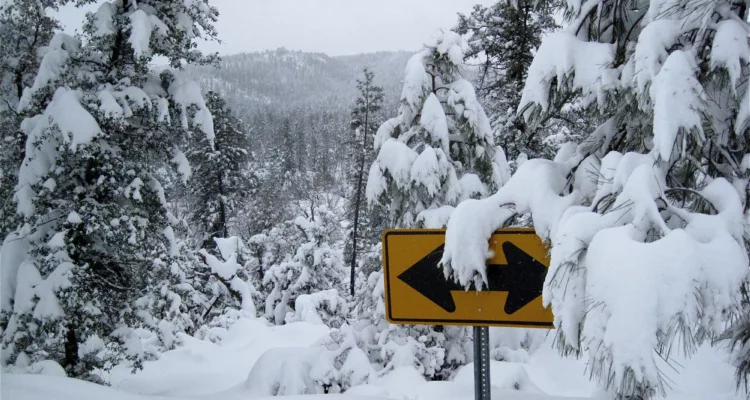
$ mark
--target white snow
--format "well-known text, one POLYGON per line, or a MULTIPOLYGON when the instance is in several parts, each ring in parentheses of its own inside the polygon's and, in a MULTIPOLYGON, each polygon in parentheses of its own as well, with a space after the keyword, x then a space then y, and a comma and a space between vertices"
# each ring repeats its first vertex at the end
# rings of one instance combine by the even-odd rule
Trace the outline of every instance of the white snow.
POLYGON ((627 368, 632 369, 638 378, 656 385, 660 379, 653 351, 656 346, 656 334, 667 330, 674 319, 683 318, 689 326, 714 313, 706 308, 721 310, 731 306, 736 301, 734 283, 747 275, 747 256, 744 249, 730 236, 717 236, 706 242, 698 241, 683 230, 675 230, 654 243, 642 243, 643 235, 633 224, 601 231, 591 240, 586 257, 587 274, 586 295, 595 306, 588 309, 583 335, 591 339, 602 338, 601 342, 589 343, 592 348, 601 345, 611 350, 615 379, 621 379, 627 368), (701 290, 709 304, 701 304, 698 297, 693 294, 701 290), (696 282, 708 282, 708 287, 696 287, 696 282))
POLYGON ((449 205, 445 205, 441 207, 424 210, 418 213, 415 222, 419 226, 430 229, 436 229, 445 228, 447 225, 451 215, 455 208, 449 205))
POLYGON ((241 298, 241 309, 251 315, 255 315, 256 309, 252 296, 255 291, 251 283, 244 280, 238 276, 238 272, 244 267, 237 260, 243 245, 238 237, 232 237, 228 238, 216 238, 215 240, 222 256, 223 261, 201 248, 199 252, 204 258, 212 273, 215 274, 224 281, 229 283, 230 289, 239 294, 241 298))
POLYGON ((215 241, 220 252, 222 257, 226 260, 233 254, 238 254, 244 249, 244 245, 239 237, 235 236, 225 238, 214 238, 214 242, 215 241))
POLYGON ((94 138, 101 134, 101 130, 95 119, 80 104, 81 95, 80 91, 58 87, 44 113, 24 119, 21 125, 21 130, 25 132, 27 136, 25 147, 25 158, 20 167, 17 189, 14 195, 17 205, 17 212, 25 216, 31 216, 35 212, 33 202, 36 194, 31 187, 38 182, 55 166, 58 155, 58 148, 63 144, 68 144, 70 149, 75 151, 78 146, 87 144, 94 138), (62 135, 50 137, 46 133, 53 127, 57 127, 62 135))
POLYGON ((458 118, 465 118, 472 130, 478 133, 478 138, 474 139, 485 140, 489 143, 493 143, 492 130, 489 119, 486 114, 482 106, 479 102, 476 96, 473 85, 467 80, 462 78, 456 80, 450 84, 450 89, 447 100, 449 104, 453 106, 458 118))
POLYGON ((47 245, 51 248, 61 248, 65 246, 65 239, 66 231, 62 231, 54 234, 51 239, 47 242, 47 245))
POLYGON ((172 227, 168 225, 163 231, 164 235, 168 241, 169 247, 170 257, 176 257, 180 254, 179 250, 179 246, 176 240, 174 231, 172 227))
POLYGON ((425 53, 419 52, 410 58, 405 69, 404 85, 402 90, 401 99, 402 105, 399 110, 399 114, 403 116, 403 120, 398 122, 409 125, 419 112, 419 107, 425 94, 429 89, 431 84, 429 79, 429 75, 426 72, 424 63, 425 53))
POLYGON ((206 261, 212 272, 226 280, 231 280, 242 266, 237 263, 237 254, 233 253, 224 261, 219 260, 218 258, 202 249, 201 254, 205 257, 206 261))
POLYGON ((462 176, 459 180, 459 184, 461 188, 462 197, 463 199, 472 198, 484 198, 487 194, 487 190, 484 184, 482 183, 480 178, 476 174, 468 173, 462 176))
POLYGON ((191 166, 187 158, 183 152, 180 149, 176 148, 173 151, 173 157, 171 161, 177 166, 177 170, 181 177, 182 182, 186 184, 192 175, 192 171, 191 166))
POLYGON ((734 20, 724 20, 719 22, 713 40, 710 57, 711 61, 711 68, 715 69, 721 67, 726 68, 729 74, 733 89, 741 75, 741 68, 742 62, 746 63, 750 63, 750 47, 748 44, 748 38, 747 23, 743 26, 742 22, 734 20))
POLYGON ((80 47, 80 42, 73 37, 64 33, 57 33, 51 41, 41 62, 33 84, 30 88, 25 88, 18 105, 18 111, 24 111, 29 107, 33 97, 36 93, 48 84, 56 80, 65 72, 70 55, 79 51, 80 47))
POLYGON ((577 190, 568 195, 560 196, 567 183, 567 175, 570 169, 566 165, 547 160, 535 159, 524 163, 504 186, 494 195, 482 200, 467 200, 459 204, 449 221, 444 254, 442 261, 447 275, 453 274, 456 281, 467 287, 474 281, 481 287, 480 281, 486 282, 486 273, 485 262, 488 257, 488 241, 493 232, 503 225, 505 221, 516 213, 531 213, 537 234, 544 240, 553 237, 558 223, 565 210, 577 202, 580 196, 577 190))
MULTIPOLYGON (((410 183, 411 177, 411 168, 418 156, 418 154, 401 141, 394 139, 389 139, 384 142, 378 155, 376 161, 383 173, 389 173, 394 180, 397 186, 403 188, 407 188, 410 183)), ((368 187, 370 180, 368 179, 368 187)))
MULTIPOLYGON (((134 374, 125 366, 117 366, 107 375, 112 383, 111 388, 79 380, 57 376, 54 366, 31 366, 30 370, 40 374, 3 373, 0 397, 12 400, 99 400, 216 399, 241 400, 250 398, 260 400, 282 399, 297 400, 473 400, 473 364, 461 368, 451 381, 427 382, 413 367, 400 367, 383 375, 374 374, 343 394, 328 394, 297 395, 301 391, 318 386, 315 381, 321 379, 314 368, 325 360, 316 343, 329 336, 329 327, 301 322, 280 326, 269 326, 261 320, 240 318, 228 326, 212 328, 221 341, 213 342, 182 335, 184 345, 163 354, 158 360, 146 362, 143 370, 134 374), (285 397, 265 397, 279 392, 282 387, 285 397)), ((490 367, 493 399, 514 400, 606 400, 605 396, 598 393, 586 375, 586 360, 566 359, 560 357, 550 346, 553 337, 549 336, 543 345, 525 362, 506 362, 492 361, 490 367)), ((732 380, 733 368, 724 361, 720 350, 701 347, 695 357, 688 360, 679 357, 673 361, 679 371, 673 370, 660 360, 659 366, 674 383, 674 388, 669 390, 665 400, 741 400, 743 395, 735 392, 732 380)))
POLYGON ((448 128, 445 114, 438 98, 434 93, 430 93, 425 100, 424 105, 421 111, 420 124, 429 134, 433 146, 439 147, 444 153, 448 154, 449 137, 448 128))
POLYGON ((436 151, 431 147, 425 147, 421 154, 418 155, 412 164, 410 172, 411 180, 418 185, 422 185, 427 191, 429 197, 435 196, 441 188, 441 176, 445 176, 445 171, 441 167, 436 151))
POLYGON ((12 311, 11 302, 15 295, 15 290, 18 272, 19 268, 25 257, 28 250, 29 244, 28 231, 28 229, 17 232, 10 233, 4 240, 0 249, 0 310, 5 311, 12 311))
POLYGON ((131 198, 137 201, 142 201, 142 197, 140 191, 140 190, 143 185, 143 181, 138 177, 136 177, 126 186, 124 190, 124 194, 126 198, 131 198))
POLYGON ((502 187, 509 181, 511 176, 510 169, 504 150, 500 146, 496 146, 494 155, 492 169, 493 167, 493 180, 498 187, 502 187))
POLYGON ((375 135, 374 140, 374 150, 379 151, 383 143, 387 140, 391 138, 395 128, 401 123, 401 119, 398 115, 397 117, 391 118, 382 124, 378 129, 375 135))
POLYGON ((180 118, 183 128, 188 129, 188 116, 187 107, 194 104, 197 108, 193 120, 193 124, 199 127, 206 136, 213 149, 214 137, 214 132, 213 119, 208 109, 202 96, 201 89, 195 81, 187 80, 179 75, 169 87, 169 92, 175 102, 180 108, 180 118))
POLYGON ((632 56, 634 72, 633 80, 639 93, 647 93, 647 86, 658 73, 669 54, 667 50, 684 31, 687 27, 680 23, 670 20, 658 20, 650 23, 644 27, 638 39, 633 56, 632 56))
POLYGON ((442 55, 447 55, 451 62, 455 65, 461 65, 464 61, 464 53, 463 49, 465 45, 463 38, 456 32, 448 30, 449 31, 442 31, 440 35, 437 38, 436 51, 442 55))
POLYGON ((323 307, 332 312, 338 309, 342 309, 346 304, 346 300, 340 297, 337 289, 329 289, 320 291, 315 293, 299 295, 295 301, 295 309, 294 313, 287 315, 286 319, 287 323, 295 322, 299 321, 306 322, 317 325, 324 325, 324 321, 321 318, 318 310, 323 307))
POLYGON ((693 56, 689 53, 680 50, 676 50, 670 54, 659 72, 653 79, 650 91, 650 95, 654 102, 653 108, 654 116, 654 150, 658 152, 665 161, 671 160, 675 142, 681 129, 688 131, 695 129, 702 135, 701 113, 703 106, 701 99, 703 90, 696 77, 697 68, 693 56))
POLYGON ((68 216, 67 218, 67 222, 75 224, 79 224, 83 222, 82 218, 81 217, 77 212, 73 211, 71 211, 68 216))
MULTIPOLYGON (((553 77, 557 79, 558 85, 562 85, 567 79, 572 77, 572 89, 579 89, 583 91, 585 103, 595 99, 601 104, 604 99, 604 91, 616 85, 617 71, 610 68, 614 58, 614 46, 606 43, 585 42, 575 37, 571 32, 561 31, 546 35, 529 68, 527 80, 518 109, 519 112, 525 109, 528 104, 533 103, 539 105, 545 112, 549 106, 549 91, 553 77)), ((529 115, 528 109, 524 115, 529 115)))
POLYGON ((64 142, 69 144, 70 148, 75 151, 77 145, 88 143, 95 137, 101 135, 101 130, 95 119, 81 106, 80 102, 82 94, 78 91, 61 87, 56 90, 50 103, 45 111, 44 115, 50 118, 60 130, 63 135, 64 142))
POLYGON ((370 204, 379 204, 379 197, 387 190, 387 182, 380 168, 379 163, 373 163, 370 168, 368 175, 365 191, 365 196, 370 204))
POLYGON ((157 35, 162 37, 167 35, 169 32, 169 27, 155 15, 151 14, 148 17, 151 24, 152 29, 157 35))
POLYGON ((115 30, 113 22, 114 10, 113 11, 114 3, 106 2, 101 4, 94 15, 94 20, 93 21, 95 29, 93 33, 93 37, 99 37, 115 33, 115 30))
POLYGON ((167 99, 163 97, 158 97, 156 101, 157 101, 157 108, 158 112, 157 119, 158 122, 166 122, 167 124, 171 124, 171 118, 169 112, 169 104, 167 99))
POLYGON ((104 113, 106 118, 119 118, 125 115, 123 108, 117 101, 111 91, 106 89, 99 92, 98 97, 100 103, 99 108, 104 113))
POLYGON ((149 42, 151 37, 152 30, 152 26, 148 16, 143 10, 138 9, 129 15, 131 23, 131 33, 128 40, 132 47, 136 57, 147 56, 151 54, 149 42))

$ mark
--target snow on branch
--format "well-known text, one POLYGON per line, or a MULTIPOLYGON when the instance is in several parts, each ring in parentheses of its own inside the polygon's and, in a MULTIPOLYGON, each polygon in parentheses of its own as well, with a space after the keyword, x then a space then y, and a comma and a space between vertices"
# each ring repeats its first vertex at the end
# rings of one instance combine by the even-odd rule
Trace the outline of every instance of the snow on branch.
POLYGON ((503 226, 513 215, 530 213, 539 236, 551 243, 551 261, 544 287, 543 304, 551 306, 562 347, 577 352, 586 352, 591 364, 601 366, 593 369, 595 376, 603 382, 635 382, 632 386, 617 388, 625 395, 663 390, 663 383, 657 367, 655 350, 664 358, 670 349, 661 345, 662 335, 670 331, 680 343, 695 343, 702 339, 698 331, 711 335, 721 333, 724 316, 740 304, 740 286, 748 274, 748 257, 743 238, 744 224, 742 201, 731 183, 722 178, 713 180, 697 193, 717 211, 712 215, 692 212, 671 202, 666 194, 668 190, 656 152, 650 154, 610 153, 602 161, 593 205, 584 205, 576 184, 567 196, 570 168, 567 163, 532 159, 522 165, 508 183, 489 199, 469 200, 459 204, 449 220, 442 266, 447 275, 466 287, 486 283, 485 261, 489 258, 488 241, 493 231, 503 226), (600 200, 609 197, 614 200, 606 207, 596 210, 600 200))
POLYGON ((577 202, 579 194, 575 192, 565 196, 560 196, 567 184, 569 169, 566 165, 547 160, 536 159, 525 162, 507 183, 494 195, 486 199, 478 200, 467 200, 459 204, 448 222, 444 255, 441 261, 447 276, 452 275, 457 282, 467 288, 474 282, 480 288, 482 282, 486 283, 486 271, 485 264, 488 257, 488 241, 493 232, 504 225, 507 220, 517 213, 531 213, 538 235, 547 241, 554 233, 557 224, 565 210, 577 202))
POLYGON ((193 124, 199 127, 206 136, 213 149, 214 143, 214 130, 213 119, 202 95, 200 87, 195 81, 184 79, 181 77, 176 77, 175 81, 169 86, 169 92, 174 100, 180 108, 180 120, 184 129, 188 129, 188 107, 192 105, 198 107, 193 118, 193 124))
POLYGON ((614 61, 615 49, 614 45, 605 43, 585 42, 575 37, 571 32, 563 31, 548 35, 543 41, 529 68, 528 75, 517 112, 525 111, 524 115, 528 118, 531 112, 530 104, 537 104, 545 113, 549 107, 549 93, 554 78, 557 83, 557 89, 561 90, 570 79, 571 90, 581 90, 586 104, 597 100, 601 107, 604 101, 605 91, 614 88, 618 82, 618 71, 610 67, 614 61))
POLYGON ((681 129, 686 131, 695 130, 700 134, 700 142, 705 140, 702 128, 701 114, 704 108, 702 101, 703 89, 701 85, 695 77, 697 68, 695 61, 691 54, 678 50, 670 54, 660 71, 654 78, 650 92, 654 103, 653 107, 654 119, 654 148, 666 162, 671 160, 675 142, 681 129))

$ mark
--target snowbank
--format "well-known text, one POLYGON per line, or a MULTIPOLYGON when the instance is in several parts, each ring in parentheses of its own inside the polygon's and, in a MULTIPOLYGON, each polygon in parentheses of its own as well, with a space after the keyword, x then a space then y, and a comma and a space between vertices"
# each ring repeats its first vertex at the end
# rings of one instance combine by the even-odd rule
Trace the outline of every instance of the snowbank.
MULTIPOLYGON (((223 331, 221 344, 183 336, 184 346, 164 353, 157 361, 146 362, 144 369, 131 376, 129 368, 117 367, 109 376, 113 386, 107 387, 64 377, 44 375, 3 373, 0 397, 4 400, 93 400, 220 399, 224 400, 275 399, 279 397, 266 397, 275 390, 273 383, 284 383, 289 390, 303 381, 301 375, 288 373, 303 370, 315 361, 312 345, 330 333, 327 327, 300 322, 281 326, 270 326, 261 319, 240 319, 223 331)), ((586 374, 586 359, 563 359, 550 347, 554 335, 549 335, 542 346, 525 363, 492 361, 491 368, 492 398, 506 400, 577 400, 587 399, 604 400, 586 374)), ((412 367, 400 367, 366 384, 353 387, 344 394, 283 396, 289 400, 473 400, 473 365, 469 364, 458 371, 452 381, 429 382, 412 367)), ((725 362, 723 350, 704 346, 689 360, 676 356, 668 367, 664 362, 658 366, 674 384, 663 400, 740 400, 744 395, 734 392, 733 367, 725 362)))

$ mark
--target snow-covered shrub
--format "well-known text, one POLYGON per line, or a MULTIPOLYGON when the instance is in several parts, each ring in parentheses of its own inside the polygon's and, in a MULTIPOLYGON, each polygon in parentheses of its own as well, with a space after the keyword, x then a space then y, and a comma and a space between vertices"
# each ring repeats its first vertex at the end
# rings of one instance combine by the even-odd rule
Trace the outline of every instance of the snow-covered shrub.
POLYGON ((256 309, 254 298, 256 292, 246 267, 242 265, 243 256, 246 252, 245 246, 239 237, 234 236, 227 238, 214 238, 215 246, 218 250, 221 259, 210 253, 205 249, 201 249, 200 253, 209 269, 210 277, 207 284, 212 298, 209 302, 209 307, 204 313, 204 319, 212 310, 220 314, 227 308, 241 310, 250 315, 256 315, 256 309))
POLYGON ((563 354, 587 354, 593 380, 622 398, 649 398, 665 390, 655 357, 668 358, 673 350, 691 354, 700 342, 721 332, 731 318, 741 313, 741 288, 748 275, 748 256, 744 236, 747 229, 747 170, 741 167, 748 154, 748 84, 735 78, 748 75, 747 8, 731 1, 655 1, 634 8, 617 1, 597 0, 568 3, 569 27, 545 37, 531 65, 519 109, 530 124, 575 101, 598 113, 604 122, 579 145, 562 145, 554 161, 537 159, 524 162, 506 185, 488 199, 461 203, 449 221, 443 260, 445 271, 465 286, 484 284, 487 242, 492 232, 518 214, 530 217, 539 236, 551 245, 551 264, 544 287, 544 302, 555 312, 556 345, 563 354))
MULTIPOLYGON (((269 267, 264 273, 263 284, 271 288, 265 300, 265 315, 277 324, 284 324, 287 313, 295 311, 295 302, 300 295, 311 294, 329 289, 342 291, 346 271, 342 261, 341 249, 332 247, 337 241, 338 219, 335 213, 322 204, 313 208, 309 216, 298 216, 293 222, 294 228, 301 232, 301 240, 292 257, 287 257, 280 262, 269 267)), ((335 314, 344 310, 334 305, 328 318, 341 320, 346 314, 335 314)), ((304 302, 305 307, 310 302, 304 302)))
POLYGON ((364 346, 361 333, 356 331, 349 324, 344 324, 338 329, 334 329, 329 336, 316 345, 321 351, 310 372, 310 377, 319 385, 325 387, 328 392, 334 393, 343 392, 354 386, 372 382, 370 381, 378 376, 366 352, 362 350, 364 346))
POLYGON ((265 352, 254 364, 244 384, 243 392, 253 396, 263 397, 268 396, 287 396, 292 395, 324 393, 323 387, 315 382, 310 373, 313 368, 313 364, 320 354, 319 349, 312 347, 308 348, 300 347, 273 348, 265 352))
POLYGON ((380 375, 387 373, 399 367, 406 366, 413 368, 427 378, 447 378, 455 367, 466 361, 469 355, 461 352, 470 349, 470 336, 466 329, 454 327, 411 326, 393 325, 387 322, 385 316, 383 270, 376 270, 370 274, 355 298, 359 300, 352 306, 357 319, 353 324, 351 330, 359 347, 365 354, 380 375), (446 336, 442 331, 447 328, 450 333, 446 336), (450 353, 449 359, 446 356, 446 351, 450 353))
POLYGON ((207 340, 216 343, 221 343, 230 328, 237 322, 244 319, 252 319, 257 318, 255 314, 244 310, 232 308, 225 308, 221 314, 211 319, 208 323, 201 325, 195 333, 195 337, 202 340, 207 340))
POLYGON ((290 323, 300 321, 316 324, 323 324, 330 327, 337 327, 341 326, 348 311, 348 304, 346 299, 340 296, 338 290, 334 289, 329 289, 307 294, 298 295, 295 301, 294 310, 286 315, 285 319, 285 323, 290 323))

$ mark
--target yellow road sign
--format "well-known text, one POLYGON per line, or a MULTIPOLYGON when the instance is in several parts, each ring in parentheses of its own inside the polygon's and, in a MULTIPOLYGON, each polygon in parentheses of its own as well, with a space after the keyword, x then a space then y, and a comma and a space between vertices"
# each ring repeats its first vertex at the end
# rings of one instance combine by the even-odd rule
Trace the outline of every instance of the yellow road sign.
POLYGON ((387 321, 396 324, 425 324, 553 328, 553 315, 550 309, 542 307, 542 288, 549 264, 547 250, 533 229, 510 228, 497 231, 490 238, 490 246, 495 256, 487 261, 487 275, 488 283, 479 293, 473 288, 467 291, 451 280, 447 280, 437 265, 442 257, 445 239, 445 230, 421 229, 408 229, 388 230, 383 233, 383 257, 386 311, 387 321))

